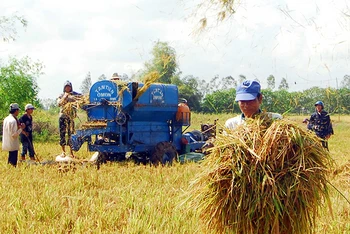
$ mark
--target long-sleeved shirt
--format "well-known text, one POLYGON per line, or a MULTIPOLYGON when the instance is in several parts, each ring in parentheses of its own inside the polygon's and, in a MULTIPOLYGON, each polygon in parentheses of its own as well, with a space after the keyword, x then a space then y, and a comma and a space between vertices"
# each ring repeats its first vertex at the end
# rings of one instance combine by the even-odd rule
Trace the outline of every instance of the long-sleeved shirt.
POLYGON ((321 112, 314 112, 311 116, 307 127, 309 128, 307 129, 314 131, 318 137, 323 138, 327 137, 326 136, 334 134, 334 133, 330 117, 326 111, 322 110, 321 112))
POLYGON ((3 122, 3 131, 2 146, 2 150, 7 151, 14 151, 19 150, 20 146, 19 141, 19 134, 23 131, 21 130, 23 129, 18 126, 18 121, 12 114, 8 114, 10 115, 6 117, 3 122))

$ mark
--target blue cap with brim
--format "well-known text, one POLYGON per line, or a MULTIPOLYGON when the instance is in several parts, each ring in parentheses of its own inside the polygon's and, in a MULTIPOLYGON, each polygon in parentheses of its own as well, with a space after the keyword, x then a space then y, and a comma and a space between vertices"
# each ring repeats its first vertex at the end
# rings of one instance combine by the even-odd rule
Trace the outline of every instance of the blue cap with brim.
POLYGON ((235 101, 248 101, 256 99, 257 95, 261 92, 261 88, 260 83, 254 80, 247 80, 245 81, 237 87, 235 101))

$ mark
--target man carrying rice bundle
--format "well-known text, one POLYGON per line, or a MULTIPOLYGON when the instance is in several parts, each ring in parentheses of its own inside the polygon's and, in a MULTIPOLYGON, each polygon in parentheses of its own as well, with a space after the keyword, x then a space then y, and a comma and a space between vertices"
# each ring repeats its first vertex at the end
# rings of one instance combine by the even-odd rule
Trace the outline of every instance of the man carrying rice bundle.
POLYGON ((71 104, 77 101, 77 98, 83 96, 79 93, 73 91, 72 83, 67 80, 64 84, 63 89, 63 93, 58 97, 57 102, 60 108, 59 119, 60 141, 60 145, 62 149, 62 153, 61 156, 64 157, 66 156, 65 146, 68 145, 70 149, 70 153, 73 158, 74 156, 71 141, 71 136, 74 132, 74 118, 76 115, 76 108, 70 104, 71 104), (68 135, 68 140, 66 139, 66 135, 68 135))
MULTIPOLYGON (((260 83, 254 80, 246 80, 240 85, 238 87, 236 91, 236 96, 235 101, 237 101, 242 114, 233 118, 226 120, 225 127, 229 129, 234 129, 238 125, 242 124, 246 118, 253 118, 261 113, 260 106, 262 102, 263 98, 261 92, 261 88, 260 83)), ((267 113, 273 119, 282 119, 282 115, 275 113, 267 113)))
POLYGON ((314 233, 319 207, 326 201, 330 206, 327 183, 327 178, 332 160, 328 152, 324 149, 316 136, 306 129, 300 127, 295 123, 282 118, 280 114, 260 111, 260 106, 262 102, 261 88, 259 82, 247 80, 238 86, 236 99, 243 114, 226 121, 226 129, 225 134, 218 134, 213 148, 201 165, 203 169, 191 185, 188 197, 191 210, 197 210, 203 222, 212 233, 252 233, 256 234, 273 233, 314 233))

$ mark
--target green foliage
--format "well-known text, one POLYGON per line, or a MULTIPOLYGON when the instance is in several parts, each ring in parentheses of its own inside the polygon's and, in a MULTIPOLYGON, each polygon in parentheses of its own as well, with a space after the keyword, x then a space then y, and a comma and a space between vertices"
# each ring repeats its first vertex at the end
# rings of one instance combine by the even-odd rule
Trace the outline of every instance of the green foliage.
POLYGON ((207 91, 206 87, 201 86, 206 82, 201 81, 197 78, 193 76, 186 76, 182 78, 180 76, 182 72, 178 72, 178 66, 177 62, 176 53, 174 49, 167 44, 169 43, 157 41, 152 50, 153 59, 145 64, 145 69, 140 72, 140 77, 144 77, 145 75, 155 71, 160 74, 160 78, 155 82, 174 84, 178 86, 179 98, 185 98, 188 102, 190 109, 197 112, 201 110, 201 102, 203 97, 205 93, 199 90, 207 91))
POLYGON ((208 94, 204 99, 204 101, 202 107, 202 111, 205 113, 225 113, 234 112, 238 113, 239 111, 238 105, 236 104, 235 99, 235 91, 234 89, 230 89, 228 90, 224 90, 216 91, 211 94, 208 94))
MULTIPOLYGON (((315 109, 314 105, 316 101, 321 100, 325 103, 325 108, 330 114, 337 113, 346 114, 350 113, 350 90, 346 88, 338 89, 313 87, 304 91, 294 92, 289 92, 283 89, 274 91, 269 88, 262 90, 263 98, 263 102, 261 108, 268 111, 280 113, 285 113, 308 114, 312 113, 315 109)), ((240 111, 237 104, 234 103, 235 95, 235 89, 228 90, 219 90, 206 95, 203 100, 201 110, 205 113, 223 113, 232 112, 239 113, 240 111)))
POLYGON ((337 101, 338 105, 337 112, 340 113, 344 113, 349 114, 350 112, 350 89, 348 88, 342 88, 338 90, 337 91, 337 101))
POLYGON ((58 142, 59 137, 58 120, 58 113, 59 109, 57 108, 53 108, 49 110, 44 110, 38 109, 34 111, 33 116, 33 137, 36 142, 54 142, 54 141, 58 142))
POLYGON ((197 112, 201 111, 201 105, 202 93, 199 91, 198 86, 199 88, 199 83, 198 78, 196 78, 192 76, 187 76, 178 82, 179 99, 180 98, 184 98, 187 100, 188 104, 191 108, 192 111, 196 111, 197 112))
POLYGON ((293 99, 291 99, 291 93, 290 93, 285 90, 280 90, 273 92, 272 92, 268 90, 265 92, 267 93, 263 92, 264 96, 263 103, 265 104, 261 107, 269 111, 271 111, 279 113, 283 113, 293 111, 294 107, 293 99), (269 95, 266 94, 269 93, 269 95))
MULTIPOLYGON (((204 80, 190 75, 181 77, 182 73, 178 68, 175 50, 166 43, 157 41, 152 51, 153 59, 144 65, 146 68, 138 75, 142 77, 149 72, 156 71, 161 75, 159 82, 164 83, 171 83, 178 86, 179 93, 179 97, 187 99, 190 109, 195 112, 212 113, 239 113, 240 109, 234 100, 235 98, 235 88, 239 82, 241 83, 248 78, 241 73, 238 77, 238 81, 231 76, 220 77, 217 75, 211 79, 208 83, 204 80)), ((326 109, 331 113, 349 113, 350 99, 348 94, 349 89, 345 87, 338 89, 313 87, 301 92, 288 92, 289 87, 286 77, 282 79, 277 91, 274 91, 275 85, 275 77, 271 74, 267 79, 268 88, 262 91, 263 97, 262 109, 273 112, 286 113, 309 114, 314 111, 314 103, 318 100, 322 100, 326 105, 326 109)), ((345 76, 342 84, 345 85, 348 78, 349 77, 345 76)))
POLYGON ((178 70, 178 66, 176 58, 176 52, 174 48, 173 48, 166 42, 157 41, 154 46, 152 50, 152 53, 153 57, 151 61, 145 63, 146 70, 145 68, 145 70, 141 72, 141 77, 142 77, 151 72, 157 71, 160 75, 160 79, 156 82, 165 83, 171 83, 172 77, 176 75, 176 71, 178 70))
POLYGON ((37 107, 41 106, 37 97, 39 88, 36 82, 37 77, 42 74, 43 65, 39 62, 33 62, 29 57, 25 57, 19 60, 15 58, 10 58, 8 65, 5 65, 0 68, 0 108, 1 112, 0 116, 3 117, 4 113, 8 114, 8 108, 10 104, 15 102, 19 104, 22 109, 27 103, 31 103, 37 107))

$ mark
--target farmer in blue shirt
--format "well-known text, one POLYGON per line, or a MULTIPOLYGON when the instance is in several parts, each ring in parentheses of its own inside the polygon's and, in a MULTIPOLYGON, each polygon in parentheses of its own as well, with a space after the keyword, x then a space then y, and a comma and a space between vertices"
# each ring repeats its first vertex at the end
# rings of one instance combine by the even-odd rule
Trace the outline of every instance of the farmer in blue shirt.
POLYGON ((315 103, 315 107, 316 111, 310 117, 308 125, 307 124, 308 129, 314 131, 317 136, 321 138, 322 146, 327 149, 328 149, 328 141, 327 141, 334 133, 330 117, 328 113, 324 110, 324 105, 322 101, 318 101, 315 103))

